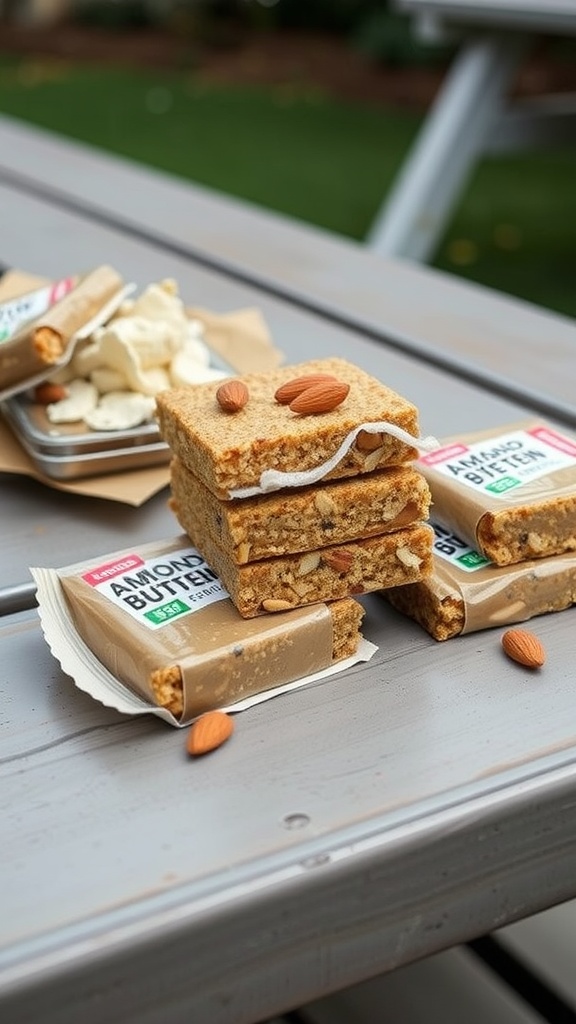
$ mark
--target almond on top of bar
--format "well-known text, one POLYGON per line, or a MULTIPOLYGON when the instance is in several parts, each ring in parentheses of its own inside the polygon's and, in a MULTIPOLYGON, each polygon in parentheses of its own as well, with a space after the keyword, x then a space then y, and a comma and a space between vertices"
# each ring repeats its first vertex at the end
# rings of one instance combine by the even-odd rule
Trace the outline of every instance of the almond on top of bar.
MULTIPOLYGON (((310 361, 264 373, 250 374, 240 378, 248 391, 248 398, 241 407, 227 412, 217 400, 218 382, 165 391, 157 396, 157 414, 161 434, 175 456, 220 499, 228 500, 234 490, 257 486, 264 471, 299 472, 314 469, 333 457, 348 435, 363 424, 385 422, 401 428, 416 439, 419 435, 418 412, 413 404, 369 374, 343 359, 330 358, 310 361), (281 389, 296 379, 319 376, 333 379, 315 381, 311 387, 285 401, 281 389)), ((335 467, 325 475, 325 479, 336 479, 366 473, 385 466, 405 464, 417 456, 416 447, 385 432, 373 434, 360 433, 335 467)))

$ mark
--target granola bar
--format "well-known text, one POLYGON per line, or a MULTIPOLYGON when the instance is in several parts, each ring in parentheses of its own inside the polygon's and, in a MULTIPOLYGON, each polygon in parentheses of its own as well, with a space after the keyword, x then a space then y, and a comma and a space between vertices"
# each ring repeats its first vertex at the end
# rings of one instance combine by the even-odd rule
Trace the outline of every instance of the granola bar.
MULTIPOLYGON (((270 470, 289 473, 316 469, 334 456, 350 434, 366 423, 388 423, 401 429, 416 440, 418 436, 418 413, 413 404, 359 368, 340 358, 311 361, 265 373, 253 373, 240 378, 248 389, 249 401, 236 413, 223 412, 216 399, 218 384, 209 382, 194 388, 166 390, 157 397, 157 412, 160 431, 172 452, 218 499, 227 500, 234 496, 233 492, 258 486, 263 473, 270 470), (312 374, 329 374, 351 386, 346 399, 336 408, 318 415, 299 415, 274 398, 278 388, 294 378, 312 374)), ((386 466, 403 464, 417 457, 416 447, 383 431, 371 434, 359 433, 333 469, 326 472, 325 479, 336 479, 368 473, 386 466)))
POLYGON ((221 580, 241 615, 248 618, 262 614, 373 591, 418 580, 428 575, 432 566, 433 530, 425 524, 419 524, 387 534, 297 554, 285 555, 237 566, 224 550, 207 534, 203 532, 192 509, 173 502, 173 508, 180 524, 221 580))
POLYGON ((312 550, 394 531, 427 519, 430 501, 430 492, 425 478, 412 466, 393 467, 371 474, 316 486, 234 501, 222 501, 206 488, 177 458, 171 463, 171 486, 175 507, 193 510, 195 529, 208 536, 238 565, 282 555, 312 550))

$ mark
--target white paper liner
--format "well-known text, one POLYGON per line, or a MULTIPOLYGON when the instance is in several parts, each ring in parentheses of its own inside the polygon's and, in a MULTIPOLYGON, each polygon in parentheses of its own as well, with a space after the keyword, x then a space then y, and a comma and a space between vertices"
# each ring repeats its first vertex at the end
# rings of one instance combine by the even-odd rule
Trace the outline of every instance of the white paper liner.
MULTIPOLYGON (((31 573, 37 587, 38 608, 43 635, 53 655, 78 688, 102 704, 128 715, 153 714, 175 727, 184 727, 194 720, 180 721, 167 710, 147 702, 118 681, 95 656, 78 634, 60 585, 56 569, 31 568, 31 573)), ((316 673, 243 699, 219 710, 235 713, 301 687, 313 684, 347 669, 360 662, 368 662, 377 650, 377 646, 361 637, 357 651, 350 657, 335 663, 316 673)))
POLYGON ((422 452, 431 452, 440 447, 440 442, 433 436, 424 437, 414 436, 395 424, 384 421, 362 423, 352 429, 344 439, 337 450, 329 459, 315 467, 304 471, 286 472, 273 469, 263 471, 258 485, 250 487, 234 489, 228 492, 231 499, 242 499, 272 492, 286 487, 298 488, 317 483, 336 467, 351 447, 360 432, 373 433, 386 433, 422 452))

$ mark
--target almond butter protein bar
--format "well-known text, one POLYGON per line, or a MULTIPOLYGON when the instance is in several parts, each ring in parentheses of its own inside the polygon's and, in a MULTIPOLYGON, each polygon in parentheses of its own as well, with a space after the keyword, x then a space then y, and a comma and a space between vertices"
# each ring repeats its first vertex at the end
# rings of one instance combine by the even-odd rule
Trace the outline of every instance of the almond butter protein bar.
POLYGON ((419 580, 431 573, 433 531, 427 524, 419 524, 387 534, 296 554, 288 554, 240 565, 235 564, 225 551, 209 536, 199 530, 193 509, 181 506, 172 499, 172 507, 180 524, 222 581, 240 614, 247 618, 322 601, 330 601, 419 580))
POLYGON ((436 534, 432 573, 425 580, 383 591, 383 595, 394 608, 417 622, 436 640, 443 641, 462 634, 526 621, 536 616, 563 610, 576 603, 576 552, 522 562, 507 566, 496 566, 462 540, 448 528, 434 523, 436 534))
POLYGON ((525 421, 519 424, 447 438, 438 450, 421 457, 417 464, 428 480, 432 495, 434 510, 439 519, 496 565, 509 565, 536 558, 543 558, 576 550, 576 440, 547 424, 536 421, 525 421))
MULTIPOLYGON (((364 609, 353 597, 247 621, 239 615, 217 575, 186 536, 139 546, 58 570, 33 570, 34 577, 46 593, 45 577, 62 592, 73 625, 84 644, 114 678, 153 705, 168 709, 182 724, 197 715, 318 672, 355 653, 361 638, 360 630, 364 609)), ((43 623, 49 634, 48 611, 45 607, 43 623)))
POLYGON ((120 275, 111 267, 104 265, 92 270, 75 281, 72 289, 42 314, 22 326, 15 335, 0 344, 0 392, 21 382, 24 389, 28 379, 56 364, 63 359, 70 343, 77 331, 90 321, 122 289, 124 282, 120 275))

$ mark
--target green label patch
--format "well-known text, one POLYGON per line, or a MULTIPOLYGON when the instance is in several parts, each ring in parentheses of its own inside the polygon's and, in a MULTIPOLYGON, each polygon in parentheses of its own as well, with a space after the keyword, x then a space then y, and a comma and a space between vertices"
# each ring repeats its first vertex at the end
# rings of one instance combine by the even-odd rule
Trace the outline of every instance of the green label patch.
POLYGON ((520 485, 522 481, 517 478, 510 476, 506 476, 486 486, 486 490, 496 494, 500 494, 520 485))
POLYGON ((176 599, 166 604, 144 613, 146 618, 155 625, 163 624, 170 620, 190 611, 190 607, 180 600, 176 599))
POLYGON ((477 551, 471 550, 456 558, 455 561, 467 570, 472 570, 477 569, 489 564, 489 560, 477 551))

